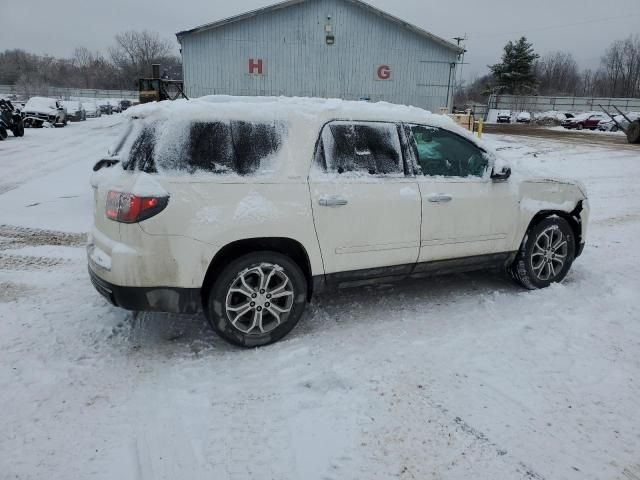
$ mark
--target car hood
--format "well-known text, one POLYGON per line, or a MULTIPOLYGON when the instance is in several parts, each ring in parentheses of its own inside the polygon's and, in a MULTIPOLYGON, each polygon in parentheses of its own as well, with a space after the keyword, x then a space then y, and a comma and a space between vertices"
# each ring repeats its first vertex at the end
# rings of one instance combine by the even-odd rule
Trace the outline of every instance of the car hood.
POLYGON ((586 199, 587 197, 587 190, 585 185, 581 182, 577 180, 564 178, 544 177, 530 177, 522 179, 523 182, 534 183, 541 183, 562 185, 573 186, 579 189, 586 199))
POLYGON ((38 113, 50 115, 54 115, 58 112, 57 111, 56 109, 45 108, 41 107, 30 107, 25 109, 22 111, 28 114, 29 113, 38 113))

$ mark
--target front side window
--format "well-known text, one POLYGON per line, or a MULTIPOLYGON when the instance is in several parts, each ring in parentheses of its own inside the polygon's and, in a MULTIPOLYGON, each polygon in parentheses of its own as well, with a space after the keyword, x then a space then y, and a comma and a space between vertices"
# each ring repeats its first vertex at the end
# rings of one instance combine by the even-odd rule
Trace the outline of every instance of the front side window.
POLYGON ((440 128, 421 126, 411 126, 410 129, 414 152, 419 169, 424 176, 463 177, 483 177, 488 168, 488 159, 485 153, 472 143, 456 134, 440 128))
POLYGON ((326 172, 332 172, 340 174, 373 175, 404 175, 402 152, 396 124, 369 122, 357 122, 335 121, 324 126, 316 155, 316 163, 326 172))

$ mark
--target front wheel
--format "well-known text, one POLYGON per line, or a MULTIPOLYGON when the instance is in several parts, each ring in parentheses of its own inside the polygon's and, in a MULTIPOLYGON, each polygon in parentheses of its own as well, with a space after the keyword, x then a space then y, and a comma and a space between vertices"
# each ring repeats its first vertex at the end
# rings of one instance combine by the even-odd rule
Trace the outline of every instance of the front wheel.
POLYGON ((575 242, 573 230, 566 220, 560 217, 552 216, 542 220, 531 228, 526 235, 516 259, 510 268, 513 278, 524 287, 532 290, 547 287, 553 283, 561 282, 567 275, 575 258, 575 242))
POLYGON ((267 345, 278 341, 290 332, 298 322, 306 306, 307 294, 307 282, 302 270, 291 258, 279 253, 268 251, 246 254, 232 262, 221 271, 211 289, 205 304, 205 311, 208 321, 219 336, 231 343, 248 348, 267 345))
POLYGON ((576 130, 583 130, 584 126, 582 124, 578 124, 576 128, 578 129, 576 130))

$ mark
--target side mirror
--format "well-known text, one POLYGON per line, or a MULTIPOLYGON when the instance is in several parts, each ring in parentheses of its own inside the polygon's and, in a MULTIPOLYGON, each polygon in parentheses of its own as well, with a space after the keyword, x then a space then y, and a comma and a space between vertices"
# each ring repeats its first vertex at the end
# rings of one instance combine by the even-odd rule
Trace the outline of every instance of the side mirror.
POLYGON ((510 177, 512 172, 511 169, 512 168, 504 167, 499 171, 494 170, 492 171, 491 178, 496 181, 502 181, 506 180, 510 177))

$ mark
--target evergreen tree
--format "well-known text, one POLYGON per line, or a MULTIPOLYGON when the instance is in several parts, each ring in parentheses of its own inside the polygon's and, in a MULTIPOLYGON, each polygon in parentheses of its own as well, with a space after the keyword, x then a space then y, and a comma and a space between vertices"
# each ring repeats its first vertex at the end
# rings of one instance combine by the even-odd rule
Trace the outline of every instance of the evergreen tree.
POLYGON ((537 82, 535 71, 535 62, 540 56, 534 52, 533 45, 527 41, 526 37, 522 37, 516 42, 509 41, 505 47, 501 63, 489 66, 495 79, 501 93, 520 95, 526 95, 535 93, 537 82))

